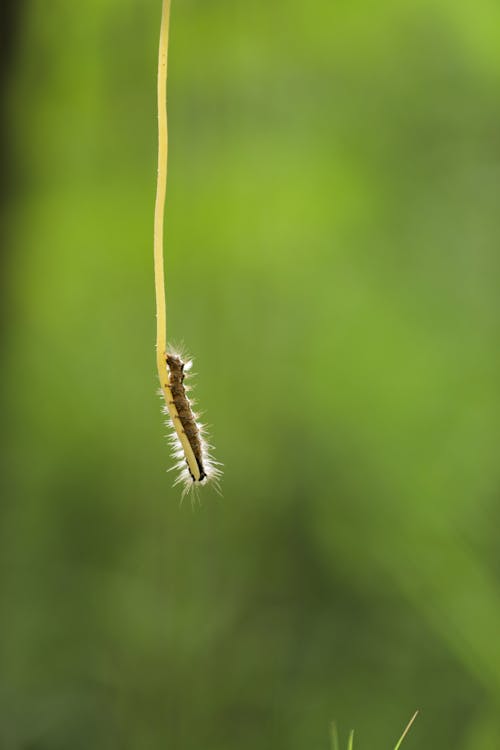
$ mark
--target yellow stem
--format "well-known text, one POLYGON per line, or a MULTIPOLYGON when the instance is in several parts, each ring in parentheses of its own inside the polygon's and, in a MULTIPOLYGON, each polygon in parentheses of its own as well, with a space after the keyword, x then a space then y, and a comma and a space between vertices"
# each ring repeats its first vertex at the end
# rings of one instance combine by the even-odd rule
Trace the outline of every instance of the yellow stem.
POLYGON ((410 729, 418 715, 419 711, 417 710, 412 717, 406 727, 396 746, 395 745, 395 750, 399 750, 400 747, 408 733, 410 729))
POLYGON ((168 150, 167 101, 167 73, 170 12, 170 0, 163 0, 162 7, 158 61, 157 96, 158 118, 158 160, 157 183, 154 222, 154 268, 157 324, 156 331, 156 354, 158 374, 162 391, 171 419, 184 451, 191 474, 195 480, 199 480, 200 472, 192 449, 182 427, 178 412, 173 401, 166 358, 167 350, 166 323, 166 305, 164 259, 164 240, 163 236, 167 175, 168 150))
POLYGON ((154 265, 157 325, 156 342, 158 371, 161 383, 163 388, 164 373, 168 376, 165 356, 166 352, 166 308, 163 245, 163 236, 167 173, 168 146, 167 109, 167 77, 168 43, 170 11, 170 0, 163 0, 162 7, 158 61, 157 97, 158 115, 158 160, 157 185, 154 224, 154 265))

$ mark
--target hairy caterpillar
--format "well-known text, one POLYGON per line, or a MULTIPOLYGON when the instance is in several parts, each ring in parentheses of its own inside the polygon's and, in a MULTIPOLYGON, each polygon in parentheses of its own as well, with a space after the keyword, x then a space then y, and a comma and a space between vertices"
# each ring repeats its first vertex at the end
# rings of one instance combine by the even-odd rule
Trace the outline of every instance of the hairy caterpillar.
POLYGON ((214 480, 216 489, 219 490, 218 479, 222 473, 210 454, 210 446, 206 441, 206 432, 204 427, 199 421, 199 415, 193 411, 194 402, 186 395, 190 387, 185 385, 184 381, 192 366, 192 360, 184 361, 179 353, 166 353, 166 360, 168 371, 168 401, 164 411, 169 415, 173 432, 171 438, 172 449, 176 464, 171 468, 181 470, 175 484, 184 483, 184 490, 183 495, 192 488, 205 483, 209 480, 214 480))

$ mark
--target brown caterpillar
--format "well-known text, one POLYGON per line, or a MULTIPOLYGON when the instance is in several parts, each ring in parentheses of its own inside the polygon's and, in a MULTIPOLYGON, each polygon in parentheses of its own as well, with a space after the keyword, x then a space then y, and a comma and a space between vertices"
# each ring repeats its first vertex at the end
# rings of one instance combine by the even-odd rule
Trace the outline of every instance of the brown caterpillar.
POLYGON ((216 466, 220 465, 210 455, 210 447, 205 438, 206 433, 204 427, 199 421, 199 415, 193 411, 192 403, 187 394, 188 387, 184 383, 187 374, 193 365, 191 360, 184 361, 178 353, 166 353, 166 360, 169 377, 168 387, 169 397, 168 405, 165 410, 169 415, 172 428, 171 444, 176 463, 173 468, 181 471, 175 484, 183 482, 185 486, 183 495, 192 488, 211 480, 215 482, 216 489, 219 489, 218 482, 221 472, 216 466))

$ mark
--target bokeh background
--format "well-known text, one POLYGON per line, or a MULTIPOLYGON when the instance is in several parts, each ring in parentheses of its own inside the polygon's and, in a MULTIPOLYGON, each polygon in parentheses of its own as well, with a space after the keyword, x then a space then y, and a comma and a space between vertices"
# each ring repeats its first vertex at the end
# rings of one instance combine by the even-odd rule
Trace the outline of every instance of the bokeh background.
POLYGON ((500 743, 499 377, 500 6, 494 2, 295 0, 174 0, 172 13, 169 82, 170 152, 166 239, 170 335, 196 356, 197 396, 225 469, 222 500, 208 488, 194 507, 174 489, 155 376, 152 226, 156 168, 156 60, 161 0, 89 0, 85 3, 19 0, 3 5, 2 87, 1 444, 0 748, 4 750, 329 750, 329 722, 337 719, 342 737, 354 726, 358 750, 391 749, 415 708, 422 712, 404 747, 498 750, 500 743))

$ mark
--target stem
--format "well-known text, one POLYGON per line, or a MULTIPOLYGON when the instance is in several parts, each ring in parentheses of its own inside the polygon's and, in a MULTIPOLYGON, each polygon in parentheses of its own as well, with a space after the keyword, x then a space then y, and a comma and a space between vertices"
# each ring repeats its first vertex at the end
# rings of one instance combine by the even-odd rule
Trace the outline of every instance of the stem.
POLYGON ((170 0, 163 0, 159 43, 157 89, 158 125, 158 160, 157 185, 154 220, 154 268, 157 324, 156 331, 156 351, 157 369, 161 388, 172 423, 183 449, 191 475, 196 482, 200 479, 200 471, 193 452, 182 426, 180 418, 172 396, 169 380, 169 374, 167 364, 166 307, 163 238, 168 156, 167 97, 167 72, 170 11, 170 0))
POLYGON ((168 375, 165 355, 167 350, 166 327, 166 307, 163 244, 163 236, 167 173, 168 146, 167 109, 167 77, 168 43, 170 11, 170 0, 163 0, 162 7, 158 61, 157 95, 158 117, 158 160, 157 183, 154 223, 154 266, 157 326, 156 331, 157 366, 161 385, 168 384, 168 375))
POLYGON ((412 717, 406 727, 396 746, 395 745, 395 750, 399 750, 400 747, 403 741, 407 735, 417 716, 419 712, 417 710, 412 717))

